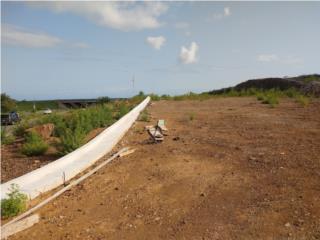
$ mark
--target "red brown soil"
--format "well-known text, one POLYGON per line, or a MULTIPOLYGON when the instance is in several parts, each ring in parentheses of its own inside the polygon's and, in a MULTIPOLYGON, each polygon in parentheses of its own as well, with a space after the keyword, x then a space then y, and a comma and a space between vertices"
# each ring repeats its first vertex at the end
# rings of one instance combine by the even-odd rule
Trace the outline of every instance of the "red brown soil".
POLYGON ((1 145, 1 183, 6 182, 12 179, 34 170, 43 166, 57 159, 56 155, 52 149, 48 149, 48 154, 41 156, 28 157, 22 154, 20 149, 21 149, 24 142, 25 141, 21 138, 9 145, 1 145))
MULTIPOLYGON (((23 175, 27 173, 43 166, 59 158, 60 156, 55 146, 55 143, 60 142, 59 138, 53 137, 49 137, 52 132, 49 135, 50 130, 52 127, 47 124, 47 126, 43 128, 40 128, 41 132, 37 127, 37 132, 42 133, 41 137, 45 137, 46 141, 49 145, 49 150, 44 154, 46 155, 29 157, 22 154, 20 150, 24 142, 22 138, 17 140, 13 144, 9 145, 1 145, 1 182, 6 182, 12 179, 23 175)), ((103 128, 99 128, 91 131, 85 138, 85 142, 89 141, 100 133, 105 129, 103 128)))
POLYGON ((28 132, 35 132, 40 135, 43 139, 48 139, 52 136, 54 129, 54 124, 50 123, 46 124, 44 124, 36 126, 32 128, 25 130, 28 132))
POLYGON ((160 101, 149 107, 153 123, 158 119, 165 119, 170 134, 161 144, 150 144, 144 126, 151 123, 139 122, 132 127, 117 147, 130 146, 136 148, 136 152, 113 162, 39 211, 42 219, 37 225, 14 236, 10 239, 211 239, 320 239, 320 101, 316 100, 304 108, 290 100, 282 100, 279 106, 271 108, 258 102, 253 98, 221 98, 204 101, 160 101))

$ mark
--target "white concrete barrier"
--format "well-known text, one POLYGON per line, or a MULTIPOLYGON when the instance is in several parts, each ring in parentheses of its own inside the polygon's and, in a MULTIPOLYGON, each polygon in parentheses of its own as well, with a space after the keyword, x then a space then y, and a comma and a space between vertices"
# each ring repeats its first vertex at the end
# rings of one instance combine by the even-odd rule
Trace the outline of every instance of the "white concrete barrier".
POLYGON ((86 169, 111 150, 119 141, 136 120, 140 113, 147 105, 150 100, 150 97, 148 97, 132 110, 89 142, 72 152, 57 160, 42 167, 17 178, 11 180, 1 185, 1 199, 7 198, 11 184, 17 184, 22 192, 28 195, 31 200, 40 194, 55 188, 62 184, 86 169))

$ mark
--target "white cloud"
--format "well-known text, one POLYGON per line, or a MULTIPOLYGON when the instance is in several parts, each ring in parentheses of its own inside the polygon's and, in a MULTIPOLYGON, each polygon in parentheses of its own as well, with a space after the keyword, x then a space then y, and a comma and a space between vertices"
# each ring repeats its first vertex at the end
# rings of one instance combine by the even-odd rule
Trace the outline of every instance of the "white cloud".
POLYGON ((6 44, 17 46, 27 47, 32 48, 44 48, 53 47, 61 43, 63 41, 62 40, 56 37, 52 36, 42 33, 37 33, 24 30, 15 26, 11 25, 4 24, 3 26, 2 24, 2 41, 6 44))
POLYGON ((44 7, 52 10, 58 13, 65 12, 70 12, 78 15, 83 16, 99 25, 105 26, 116 29, 126 31, 159 28, 163 24, 159 22, 158 17, 167 11, 168 7, 165 3, 159 2, 139 2, 137 3, 132 1, 126 2, 109 2, 99 1, 95 2, 71 1, 63 2, 65 1, 56 1, 52 2, 32 2, 28 5, 39 7, 44 7))
POLYGON ((198 61, 197 54, 199 47, 196 42, 192 42, 190 45, 189 50, 187 47, 183 46, 181 48, 180 57, 180 61, 185 64, 187 64, 194 63, 198 61))
POLYGON ((156 49, 159 50, 166 41, 166 38, 162 36, 157 36, 159 37, 148 37, 146 38, 146 42, 151 46, 156 49))
POLYGON ((257 59, 259 60, 257 61, 266 62, 271 62, 278 61, 279 59, 277 55, 275 54, 261 54, 259 55, 258 55, 257 59))

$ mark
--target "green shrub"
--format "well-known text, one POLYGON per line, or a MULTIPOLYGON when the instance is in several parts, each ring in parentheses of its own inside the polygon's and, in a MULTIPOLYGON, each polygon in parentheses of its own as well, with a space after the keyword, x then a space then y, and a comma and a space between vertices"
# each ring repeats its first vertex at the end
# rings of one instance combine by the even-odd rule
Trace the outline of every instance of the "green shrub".
POLYGON ((262 102, 264 104, 268 104, 272 107, 276 107, 275 106, 280 103, 279 102, 278 97, 282 96, 282 92, 276 89, 269 89, 271 90, 263 91, 258 91, 256 90, 255 92, 257 99, 258 100, 262 102))
POLYGON ((22 152, 24 155, 31 156, 35 156, 42 155, 47 151, 48 147, 48 146, 38 134, 33 132, 29 132, 26 136, 26 142, 22 147, 22 152))
POLYGON ((71 152, 80 147, 84 142, 85 137, 86 135, 84 130, 79 126, 73 131, 69 128, 65 128, 64 132, 60 138, 61 141, 59 145, 61 148, 60 152, 63 154, 66 154, 71 152))
POLYGON ((277 96, 272 94, 267 94, 262 101, 263 104, 268 104, 272 107, 275 107, 279 102, 277 96))
POLYGON ((58 114, 52 114, 43 118, 41 124, 49 123, 53 123, 55 125, 54 136, 59 137, 61 142, 58 145, 59 150, 62 155, 66 154, 76 149, 85 143, 85 138, 88 133, 94 129, 101 127, 106 127, 112 124, 115 120, 120 118, 124 115, 129 112, 130 108, 134 103, 130 99, 129 104, 123 101, 118 101, 107 104, 100 104, 83 109, 73 110, 64 115, 58 114), (114 117, 112 112, 115 112, 114 117))
POLYGON ((264 97, 263 93, 257 93, 256 97, 257 95, 257 100, 262 101, 263 101, 265 97, 264 97))
MULTIPOLYGON (((57 115, 47 119, 47 121, 54 123, 55 127, 55 136, 59 137, 61 141, 59 145, 61 154, 66 154, 76 149, 81 146, 84 142, 86 135, 92 130, 100 127, 104 127, 108 126, 113 123, 113 120, 110 108, 104 105, 97 105, 99 106, 91 107, 86 109, 76 110, 67 116, 61 116, 57 115)), ((124 112, 128 110, 120 107, 119 114, 125 114, 124 112)))
POLYGON ((151 94, 149 95, 152 101, 157 101, 161 100, 161 97, 155 94, 151 94))
POLYGON ((116 118, 117 120, 121 118, 123 116, 129 112, 129 108, 127 107, 125 103, 121 103, 119 107, 118 113, 116 114, 116 118))
POLYGON ((307 106, 309 104, 310 100, 309 98, 302 95, 299 95, 295 97, 296 101, 296 102, 300 103, 303 107, 307 106))
POLYGON ((111 100, 109 97, 105 96, 104 97, 100 97, 97 99, 98 103, 103 105, 104 104, 109 103, 111 100))
POLYGON ((145 110, 144 110, 139 117, 139 121, 148 122, 150 121, 150 118, 148 112, 145 110))
POLYGON ((161 94, 161 99, 164 100, 170 100, 173 98, 169 95, 163 94, 162 96, 161 94))
POLYGON ((15 110, 16 108, 16 100, 12 99, 10 96, 5 93, 1 93, 1 113, 9 112, 15 110))
POLYGON ((14 135, 18 137, 22 137, 24 136, 26 132, 25 130, 27 129, 26 125, 22 124, 18 124, 18 125, 14 127, 14 135))
POLYGON ((6 199, 2 199, 1 202, 1 217, 6 218, 15 216, 24 211, 25 211, 27 202, 27 196, 24 194, 20 192, 18 185, 14 184, 11 185, 10 193, 8 193, 8 198, 6 199))
POLYGON ((287 97, 292 98, 296 97, 301 94, 294 88, 290 88, 286 90, 285 89, 284 93, 287 97))
POLYGON ((6 145, 11 144, 15 141, 15 137, 11 135, 8 135, 5 128, 3 127, 1 127, 1 144, 2 144, 6 145))

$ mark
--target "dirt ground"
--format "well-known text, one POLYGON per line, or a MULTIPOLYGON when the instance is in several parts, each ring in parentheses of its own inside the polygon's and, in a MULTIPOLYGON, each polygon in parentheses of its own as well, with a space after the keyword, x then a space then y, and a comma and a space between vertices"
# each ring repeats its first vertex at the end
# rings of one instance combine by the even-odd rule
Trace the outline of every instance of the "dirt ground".
POLYGON ((150 123, 138 122, 132 127, 117 147, 130 146, 136 148, 136 152, 113 162, 39 211, 41 218, 41 222, 29 229, 14 236, 9 239, 195 239, 320 239, 320 101, 316 100, 304 108, 291 100, 282 100, 279 106, 271 108, 258 102, 255 98, 220 98, 203 101, 164 101, 156 102, 147 109, 152 117, 151 122, 155 123, 157 119, 165 119, 169 134, 161 144, 149 144, 144 127, 150 123))
POLYGON ((20 149, 21 149, 24 142, 23 138, 18 138, 13 144, 7 145, 1 145, 1 183, 6 182, 12 179, 20 176, 43 166, 57 159, 59 157, 55 153, 49 152, 45 155, 41 156, 28 157, 22 154, 20 149))
MULTIPOLYGON (((21 149, 24 142, 24 138, 18 138, 13 144, 7 145, 1 145, 1 183, 6 182, 12 179, 23 175, 27 173, 43 166, 61 157, 58 152, 56 148, 51 143, 48 150, 45 155, 29 157, 21 153, 21 149)), ((104 130, 106 128, 98 128, 91 131, 86 137, 84 141, 88 142, 104 130)), ((53 137, 47 139, 46 142, 49 143, 58 142, 57 138, 53 137)))

